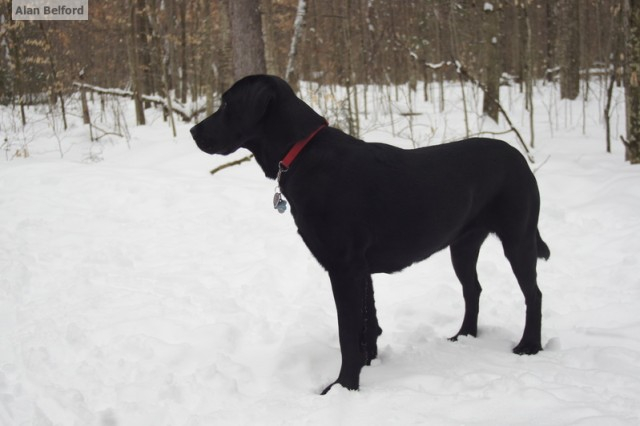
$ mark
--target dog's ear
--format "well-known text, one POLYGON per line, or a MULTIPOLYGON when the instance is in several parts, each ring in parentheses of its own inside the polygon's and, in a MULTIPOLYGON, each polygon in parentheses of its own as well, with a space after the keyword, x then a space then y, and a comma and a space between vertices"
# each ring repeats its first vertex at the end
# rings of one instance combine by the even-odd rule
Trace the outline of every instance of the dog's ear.
POLYGON ((261 79, 256 79, 253 83, 251 90, 244 91, 244 98, 242 104, 246 108, 243 114, 245 125, 250 126, 254 126, 260 122, 266 115, 272 102, 275 98, 275 89, 269 82, 261 79))

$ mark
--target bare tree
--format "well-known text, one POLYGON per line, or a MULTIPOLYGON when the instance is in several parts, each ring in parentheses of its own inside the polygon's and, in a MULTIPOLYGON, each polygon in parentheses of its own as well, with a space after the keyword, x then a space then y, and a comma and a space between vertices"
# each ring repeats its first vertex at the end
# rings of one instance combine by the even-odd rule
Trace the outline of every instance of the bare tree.
POLYGON ((231 39, 233 58, 234 78, 237 80, 248 75, 255 74, 266 73, 265 51, 260 12, 260 0, 229 0, 229 14, 231 30, 231 39))
POLYGON ((609 52, 609 61, 608 65, 609 79, 607 86, 605 107, 603 113, 605 121, 605 132, 606 152, 611 154, 611 113, 613 93, 613 88, 616 83, 620 84, 620 77, 623 73, 624 51, 624 23, 625 17, 619 3, 611 7, 610 26, 611 30, 609 52))
POLYGON ((176 136, 176 129, 173 110, 172 99, 170 88, 169 69, 170 63, 169 56, 171 51, 167 42, 168 37, 167 30, 161 23, 159 16, 158 5, 152 2, 148 6, 148 20, 151 32, 151 41, 153 49, 158 57, 157 59, 158 65, 161 70, 162 92, 167 104, 165 115, 168 115, 174 139, 176 136))
POLYGON ((561 18, 563 23, 561 37, 562 42, 561 75, 561 98, 573 100, 577 98, 580 92, 579 87, 580 83, 579 76, 580 58, 579 11, 580 0, 562 0, 558 3, 562 9, 561 18))
POLYGON ((42 21, 38 21, 38 26, 41 32, 43 41, 42 46, 44 55, 48 63, 49 72, 48 76, 50 97, 52 108, 58 101, 60 102, 61 114, 63 121, 64 130, 67 130, 68 126, 67 122, 65 105, 65 101, 62 95, 62 83, 60 80, 60 71, 53 53, 52 44, 47 31, 42 21))
MULTIPOLYGON (((27 122, 25 111, 25 99, 24 84, 23 67, 24 45, 21 39, 22 31, 24 27, 24 21, 12 21, 7 18, 3 18, 8 20, 3 29, 2 40, 5 46, 5 51, 3 57, 7 63, 7 71, 6 82, 4 85, 7 90, 3 95, 9 95, 13 103, 17 98, 21 116, 22 125, 25 126, 27 122)), ((11 15, 9 3, 7 3, 7 16, 11 15)))
POLYGON ((532 41, 532 35, 531 22, 529 10, 529 0, 521 3, 521 12, 520 16, 523 21, 524 30, 522 31, 524 48, 523 49, 523 78, 525 85, 525 105, 526 109, 529 113, 529 117, 530 139, 529 144, 534 149, 535 145, 534 106, 533 101, 533 91, 534 79, 532 41))
POLYGON ((485 89, 483 103, 483 114, 487 115, 496 122, 498 122, 499 112, 498 107, 500 95, 500 78, 501 74, 499 41, 500 31, 498 15, 500 6, 497 1, 492 2, 484 2, 482 15, 485 56, 484 69, 485 69, 484 82, 485 89))
POLYGON ((640 164, 640 0, 625 0, 625 14, 627 17, 626 40, 625 46, 626 48, 625 86, 626 108, 627 123, 626 127, 627 139, 623 139, 626 149, 626 159, 633 164, 640 164))
POLYGON ((138 20, 136 16, 138 12, 136 6, 138 1, 134 0, 129 0, 129 15, 127 44, 128 62, 130 70, 131 84, 134 95, 134 102, 136 114, 136 123, 143 126, 146 122, 142 100, 142 80, 140 70, 138 54, 138 43, 137 24, 138 20))
POLYGON ((294 23, 294 29, 290 47, 288 60, 285 75, 285 79, 290 81, 294 77, 295 65, 298 44, 301 37, 304 26, 307 4, 306 0, 298 0, 298 4, 296 16, 294 23))
POLYGON ((555 62, 556 50, 556 34, 557 32, 556 27, 557 17, 555 4, 556 0, 546 0, 544 7, 544 33, 547 35, 543 49, 544 53, 544 71, 545 77, 548 82, 552 82, 554 73, 553 70, 556 64, 555 62))
POLYGON ((216 46, 214 46, 214 71, 217 81, 217 89, 220 93, 229 88, 233 81, 233 76, 230 28, 229 9, 229 4, 227 0, 217 2, 216 22, 218 29, 216 46))
POLYGON ((187 53, 188 55, 187 46, 187 19, 186 17, 187 1, 182 1, 178 3, 180 22, 180 34, 181 56, 180 60, 181 82, 180 99, 182 103, 186 103, 188 88, 188 68, 187 53))

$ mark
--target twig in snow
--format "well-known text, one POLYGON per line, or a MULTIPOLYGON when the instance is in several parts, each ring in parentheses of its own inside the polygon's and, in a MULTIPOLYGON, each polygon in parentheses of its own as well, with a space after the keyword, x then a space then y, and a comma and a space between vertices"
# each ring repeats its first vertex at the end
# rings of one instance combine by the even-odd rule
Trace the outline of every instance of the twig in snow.
POLYGON ((253 154, 251 154, 238 160, 233 161, 226 163, 211 170, 210 173, 212 175, 224 169, 249 161, 253 158, 253 154))
POLYGON ((533 170, 533 172, 534 174, 538 172, 547 162, 550 158, 550 154, 540 165, 533 170))

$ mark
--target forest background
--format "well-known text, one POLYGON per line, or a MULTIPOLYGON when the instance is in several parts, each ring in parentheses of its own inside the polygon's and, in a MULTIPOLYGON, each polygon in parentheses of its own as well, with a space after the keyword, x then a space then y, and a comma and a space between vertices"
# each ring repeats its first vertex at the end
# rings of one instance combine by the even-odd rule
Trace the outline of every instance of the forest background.
MULTIPOLYGON (((295 86, 302 80, 322 85, 347 87, 344 130, 358 135, 362 85, 408 85, 417 96, 430 97, 429 89, 441 87, 439 101, 444 110, 444 82, 473 81, 484 93, 483 113, 496 121, 507 114, 500 105, 500 85, 516 85, 526 96, 529 111, 532 107, 536 84, 554 84, 564 100, 590 96, 589 84, 599 78, 608 95, 603 122, 607 127, 613 86, 625 86, 627 133, 619 139, 626 145, 626 158, 633 163, 640 162, 640 88, 637 80, 640 67, 640 0, 414 0, 392 1, 370 0, 114 0, 90 1, 88 21, 11 21, 11 1, 1 0, 0 15, 0 103, 21 108, 23 125, 27 120, 25 106, 47 102, 64 113, 64 98, 74 93, 92 91, 132 97, 135 102, 138 125, 145 122, 144 109, 156 103, 164 106, 171 121, 174 115, 193 122, 212 112, 221 93, 244 74, 263 72, 283 76, 295 86)), ((534 144, 533 133, 526 144, 534 144)), ((608 131, 607 150, 611 143, 608 131)))

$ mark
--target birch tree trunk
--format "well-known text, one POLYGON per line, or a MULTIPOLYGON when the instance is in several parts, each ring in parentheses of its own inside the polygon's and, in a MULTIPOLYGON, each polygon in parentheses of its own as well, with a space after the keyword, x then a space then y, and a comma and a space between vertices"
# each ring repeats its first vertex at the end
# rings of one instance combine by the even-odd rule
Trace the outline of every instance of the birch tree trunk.
POLYGON ((307 5, 306 0, 299 0, 297 10, 296 17, 294 23, 294 29, 289 52, 287 65, 285 73, 285 80, 292 82, 292 80, 297 81, 297 76, 294 76, 295 66, 295 60, 297 53, 297 46, 302 34, 305 22, 305 18, 307 5))

